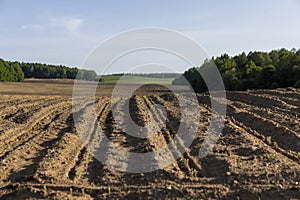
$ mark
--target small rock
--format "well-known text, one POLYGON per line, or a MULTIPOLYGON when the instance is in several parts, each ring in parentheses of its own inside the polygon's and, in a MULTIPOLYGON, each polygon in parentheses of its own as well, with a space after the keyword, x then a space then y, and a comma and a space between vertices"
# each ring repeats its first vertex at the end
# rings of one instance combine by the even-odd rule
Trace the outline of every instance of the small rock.
POLYGON ((234 180, 233 183, 235 185, 239 185, 239 182, 236 180, 234 180))
POLYGON ((253 152, 257 150, 258 148, 259 147, 252 146, 251 149, 253 152))
POLYGON ((278 183, 277 185, 276 183, 275 187, 274 185, 275 189, 280 190, 278 189, 282 189, 282 185, 278 183))
POLYGON ((181 180, 185 178, 184 174, 180 173, 178 175, 178 179, 180 179, 181 180))
POLYGON ((232 174, 230 172, 226 172, 226 175, 229 176, 232 174))

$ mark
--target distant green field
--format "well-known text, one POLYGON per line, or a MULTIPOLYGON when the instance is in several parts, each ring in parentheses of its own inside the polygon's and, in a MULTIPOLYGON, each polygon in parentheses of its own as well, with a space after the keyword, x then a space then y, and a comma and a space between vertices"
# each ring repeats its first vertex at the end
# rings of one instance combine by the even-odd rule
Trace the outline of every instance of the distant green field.
POLYGON ((123 77, 120 75, 103 75, 102 77, 101 75, 102 82, 115 83, 119 81, 119 83, 138 84, 171 84, 174 79, 175 78, 153 78, 149 77, 131 76, 123 76, 123 77), (122 78, 120 81, 121 76, 122 78))

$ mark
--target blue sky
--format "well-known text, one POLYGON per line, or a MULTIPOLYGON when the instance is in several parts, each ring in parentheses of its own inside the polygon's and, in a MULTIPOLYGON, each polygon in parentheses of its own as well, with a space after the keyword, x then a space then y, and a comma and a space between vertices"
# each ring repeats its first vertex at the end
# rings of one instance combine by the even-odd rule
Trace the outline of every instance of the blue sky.
POLYGON ((192 38, 204 47, 210 56, 216 56, 226 52, 232 55, 245 51, 256 50, 267 51, 280 48, 300 48, 300 0, 271 0, 233 1, 209 0, 205 1, 197 0, 184 1, 174 0, 165 1, 153 0, 149 1, 143 0, 119 0, 95 1, 91 0, 81 1, 51 1, 29 0, 24 1, 10 0, 0 0, 0 57, 11 60, 60 64, 79 67, 85 58, 94 47, 107 38, 120 32, 135 28, 146 27, 157 27, 173 29, 183 33, 192 38))

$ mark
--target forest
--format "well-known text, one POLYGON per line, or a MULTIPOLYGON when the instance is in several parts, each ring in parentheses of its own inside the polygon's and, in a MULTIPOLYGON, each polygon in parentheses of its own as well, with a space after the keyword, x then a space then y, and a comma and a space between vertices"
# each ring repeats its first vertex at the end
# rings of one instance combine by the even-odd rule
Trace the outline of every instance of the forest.
POLYGON ((0 81, 5 82, 20 82, 24 80, 24 74, 18 62, 13 62, 5 61, 2 59, 0 59, 0 81))
POLYGON ((51 79, 60 78, 75 79, 77 75, 78 79, 94 81, 96 80, 97 76, 96 72, 92 70, 80 70, 76 68, 72 68, 60 65, 53 65, 37 63, 11 62, 0 59, 0 81, 5 82, 19 82, 24 81, 24 78, 40 78, 51 79))
POLYGON ((55 78, 59 78, 76 79, 76 75, 78 79, 94 81, 96 80, 97 76, 96 72, 92 70, 85 70, 74 68, 67 67, 62 65, 54 65, 35 63, 25 63, 21 62, 20 65, 24 73, 24 77, 27 78, 48 78, 50 79, 55 78))
POLYGON ((182 85, 184 78, 189 82, 191 86, 196 92, 207 91, 207 87, 199 72, 207 70, 213 66, 216 65, 221 74, 226 90, 236 90, 259 89, 271 89, 289 87, 293 87, 300 88, 300 50, 292 49, 290 50, 284 49, 274 50, 270 52, 252 51, 247 54, 244 52, 238 55, 232 56, 232 57, 227 54, 224 54, 218 57, 213 57, 210 59, 205 61, 204 64, 199 67, 193 67, 184 72, 182 76, 174 80, 171 84, 178 85, 182 85))

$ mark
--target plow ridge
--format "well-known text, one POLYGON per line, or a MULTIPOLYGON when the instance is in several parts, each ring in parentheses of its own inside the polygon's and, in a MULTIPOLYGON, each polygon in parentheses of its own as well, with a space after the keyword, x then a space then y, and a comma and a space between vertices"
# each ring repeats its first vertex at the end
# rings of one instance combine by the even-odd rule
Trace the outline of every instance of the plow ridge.
MULTIPOLYGON (((82 100, 72 107, 72 99, 68 97, 50 96, 32 96, 30 100, 21 97, 4 96, 0 101, 0 198, 9 199, 40 199, 44 198, 55 199, 104 199, 108 198, 131 199, 141 199, 145 197, 151 199, 174 199, 178 198, 201 199, 241 199, 248 198, 252 199, 267 198, 291 199, 300 197, 299 179, 300 181, 299 160, 300 145, 299 122, 299 92, 276 90, 263 90, 246 92, 228 92, 226 121, 220 138, 205 158, 199 158, 199 152, 208 133, 208 127, 213 115, 220 116, 211 108, 212 102, 219 107, 225 103, 224 99, 211 99, 208 93, 197 94, 198 101, 191 110, 179 107, 179 98, 168 92, 163 93, 135 94, 129 99, 114 99, 113 103, 109 97, 96 97, 95 102, 82 100), (189 147, 185 149, 186 141, 178 133, 180 125, 186 128, 190 125, 182 120, 186 116, 190 119, 194 119, 197 112, 201 113, 197 126, 195 138, 189 147), (137 167, 132 153, 144 154, 149 152, 154 154, 153 160, 143 162, 137 167), (136 137, 130 133, 132 123, 143 128, 146 138, 136 137), (159 169, 151 172, 135 173, 126 173, 126 171, 150 166, 159 169), (77 117, 78 122, 86 122, 89 127, 76 126, 73 116, 77 117), (95 118, 89 118, 93 109, 95 104, 95 118), (126 115, 126 105, 129 105, 129 116, 126 115), (171 159, 172 161, 168 166, 163 164, 171 159), (162 154, 155 153, 166 147, 162 154), (100 157, 100 162, 92 153, 100 157), (118 115, 114 116, 114 110, 118 115)), ((182 100, 187 104, 192 102, 191 97, 182 100)))

